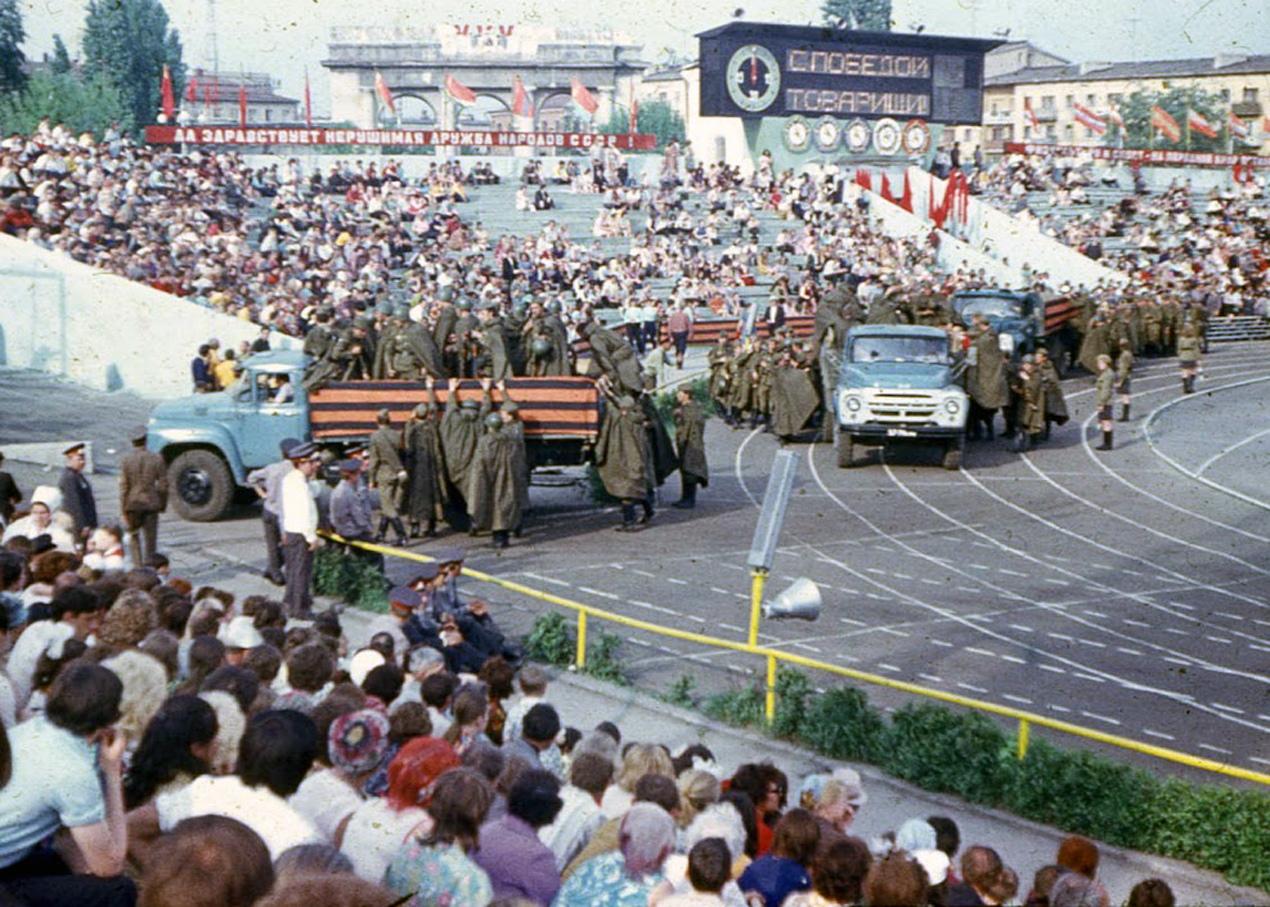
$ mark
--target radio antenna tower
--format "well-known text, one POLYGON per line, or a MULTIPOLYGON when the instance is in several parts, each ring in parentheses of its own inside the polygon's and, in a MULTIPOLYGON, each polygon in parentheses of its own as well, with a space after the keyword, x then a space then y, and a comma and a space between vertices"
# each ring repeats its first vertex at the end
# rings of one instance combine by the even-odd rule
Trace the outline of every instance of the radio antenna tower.
POLYGON ((219 63, 216 14, 216 0, 207 0, 206 15, 207 39, 207 59, 212 73, 219 73, 219 63))

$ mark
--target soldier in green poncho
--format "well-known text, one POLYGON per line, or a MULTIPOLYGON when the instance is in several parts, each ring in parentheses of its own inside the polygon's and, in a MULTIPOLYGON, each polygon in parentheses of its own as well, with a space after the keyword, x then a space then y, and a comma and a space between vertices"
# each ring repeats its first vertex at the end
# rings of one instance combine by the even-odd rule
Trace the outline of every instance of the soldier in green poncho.
POLYGON ((692 399, 691 389, 682 385, 677 392, 678 404, 674 411, 674 421, 676 432, 676 443, 681 481, 681 499, 673 505, 678 508, 687 509, 695 508, 697 487, 708 487, 709 474, 704 439, 705 416, 700 405, 692 399))
POLYGON ((437 523, 444 513, 445 493, 445 481, 444 460, 433 385, 433 379, 428 377, 428 398, 414 410, 412 417, 403 430, 403 441, 407 470, 409 474, 407 499, 405 508, 412 536, 435 536, 437 523))
MULTIPOLYGON (((523 480, 517 449, 518 441, 523 452, 523 442, 503 414, 489 410, 484 419, 484 432, 478 440, 467 475, 466 498, 472 528, 491 531, 494 548, 505 548, 509 546, 510 533, 520 530, 526 489, 522 488, 523 480)), ((485 384, 485 393, 489 394, 489 385, 485 384)))
POLYGON ((632 396, 624 394, 606 409, 595 448, 595 461, 600 478, 607 492, 621 502, 622 522, 616 529, 628 532, 641 530, 654 513, 652 501, 655 479, 653 456, 644 413, 632 396), (642 517, 636 520, 636 503, 643 509, 642 517))

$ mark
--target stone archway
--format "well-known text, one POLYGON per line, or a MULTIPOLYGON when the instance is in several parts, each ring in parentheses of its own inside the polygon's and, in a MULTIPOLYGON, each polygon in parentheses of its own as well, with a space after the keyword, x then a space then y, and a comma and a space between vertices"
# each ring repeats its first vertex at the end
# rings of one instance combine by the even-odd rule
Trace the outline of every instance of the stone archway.
POLYGON ((440 122, 439 112, 432 102, 420 94, 408 93, 398 94, 394 99, 397 107, 398 117, 403 127, 437 127, 440 122))

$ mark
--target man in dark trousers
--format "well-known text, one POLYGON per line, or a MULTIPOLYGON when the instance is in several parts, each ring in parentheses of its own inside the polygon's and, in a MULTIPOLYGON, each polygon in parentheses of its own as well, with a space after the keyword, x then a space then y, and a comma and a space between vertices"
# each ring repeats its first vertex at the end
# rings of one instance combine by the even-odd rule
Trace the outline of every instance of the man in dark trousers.
POLYGON ((293 448, 288 455, 291 467, 282 479, 280 497, 280 518, 286 562, 286 586, 284 600, 287 616, 304 619, 312 619, 312 596, 310 587, 313 554, 318 544, 318 521, 316 504, 308 482, 316 473, 319 461, 314 458, 316 448, 311 443, 305 442, 293 448))
POLYGON ((63 450, 66 462, 59 480, 59 486, 63 499, 62 509, 70 515, 74 522, 73 534, 81 543, 98 526, 98 520, 94 494, 91 485, 83 473, 86 463, 85 442, 76 442, 63 450))
POLYGON ((159 516, 166 508, 168 493, 167 466, 159 454, 146 449, 147 427, 140 424, 130 435, 132 450, 121 460, 119 487, 120 510, 124 518, 133 567, 142 567, 156 551, 159 516))
MULTIPOLYGON (((16 507, 22 500, 22 494, 17 484, 9 472, 0 470, 0 517, 6 526, 11 521, 16 507)), ((4 461, 4 455, 0 451, 0 467, 4 461)))
POLYGON ((284 586, 282 536, 280 527, 281 505, 281 481, 292 468, 289 457, 293 449, 301 444, 300 439, 286 438, 280 442, 280 459, 264 467, 254 470, 247 475, 247 484, 254 488, 263 501, 262 515, 263 529, 267 558, 267 565, 263 575, 276 585, 284 586))

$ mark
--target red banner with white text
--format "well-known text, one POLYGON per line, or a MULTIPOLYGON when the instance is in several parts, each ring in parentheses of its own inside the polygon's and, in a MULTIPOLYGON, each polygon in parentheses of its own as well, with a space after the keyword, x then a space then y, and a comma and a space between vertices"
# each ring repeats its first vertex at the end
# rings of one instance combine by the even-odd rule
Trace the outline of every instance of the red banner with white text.
POLYGON ((147 126, 146 142, 150 144, 176 144, 246 146, 275 145, 299 145, 314 146, 347 145, 441 147, 527 147, 564 150, 599 148, 615 148, 625 150, 654 150, 657 143, 655 134, 607 134, 426 129, 377 129, 278 127, 243 128, 223 126, 147 126))
POLYGON ((1070 156, 1087 155, 1095 159, 1134 163, 1175 166, 1227 167, 1239 164, 1245 167, 1270 167, 1270 156, 1242 154, 1231 154, 1162 149, 1125 149, 1105 147, 1049 144, 1045 143, 1006 142, 1003 150, 1008 154, 1039 155, 1043 156, 1058 155, 1070 156))

